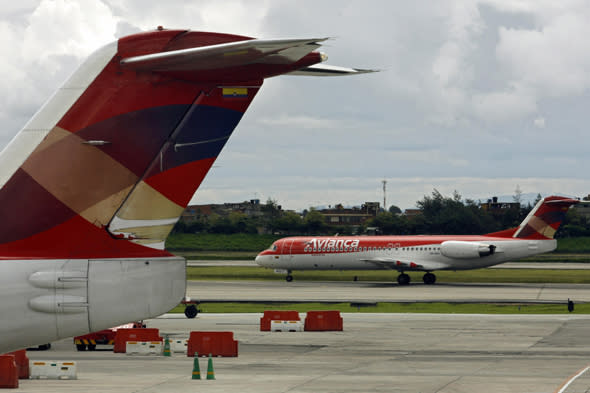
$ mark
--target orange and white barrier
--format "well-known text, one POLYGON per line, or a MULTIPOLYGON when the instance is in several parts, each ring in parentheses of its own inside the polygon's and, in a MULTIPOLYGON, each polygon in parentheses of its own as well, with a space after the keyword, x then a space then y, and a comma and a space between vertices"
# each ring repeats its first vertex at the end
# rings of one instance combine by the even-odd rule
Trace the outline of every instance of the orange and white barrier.
POLYGON ((158 341, 149 341, 145 342, 141 341, 126 341, 126 355, 162 355, 163 351, 163 346, 162 342, 158 341))
POLYGON ((260 320, 260 331, 270 331, 270 321, 301 321, 298 311, 273 310, 266 310, 260 320))
POLYGON ((125 353, 126 344, 125 343, 129 341, 134 342, 145 342, 158 341, 162 342, 164 340, 159 335, 159 329, 151 328, 125 328, 121 329, 118 329, 115 339, 113 350, 116 353, 125 353))
POLYGON ((44 361, 30 361, 30 379, 77 379, 77 371, 76 362, 44 361))
POLYGON ((299 332, 303 331, 303 325, 301 321, 293 320, 295 321, 281 320, 271 320, 270 323, 270 330, 274 332, 299 332))

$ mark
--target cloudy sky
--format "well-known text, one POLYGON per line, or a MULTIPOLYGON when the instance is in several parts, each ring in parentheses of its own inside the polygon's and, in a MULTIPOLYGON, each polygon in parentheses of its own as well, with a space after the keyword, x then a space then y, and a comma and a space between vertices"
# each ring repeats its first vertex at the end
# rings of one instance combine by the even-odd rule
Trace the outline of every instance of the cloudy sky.
POLYGON ((0 147, 4 147, 51 94, 93 49, 128 34, 159 26, 234 33, 262 38, 334 37, 320 49, 329 55, 328 64, 383 70, 375 74, 337 78, 280 77, 267 80, 194 198, 192 203, 217 203, 272 198, 289 210, 340 203, 351 205, 383 200, 382 179, 387 180, 387 202, 407 209, 435 188, 447 196, 456 190, 465 197, 484 200, 494 195, 513 195, 517 185, 524 193, 584 196, 590 193, 590 158, 587 132, 590 109, 590 52, 587 39, 590 35, 590 3, 583 1, 507 0, 374 1, 346 0, 299 1, 265 0, 191 0, 23 0, 0 5, 1 62, 0 67, 0 147))

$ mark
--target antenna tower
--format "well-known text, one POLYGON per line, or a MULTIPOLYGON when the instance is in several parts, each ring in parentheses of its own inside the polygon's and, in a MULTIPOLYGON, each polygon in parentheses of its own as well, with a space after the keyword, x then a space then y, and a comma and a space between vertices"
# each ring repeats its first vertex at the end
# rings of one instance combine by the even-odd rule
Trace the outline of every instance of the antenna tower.
POLYGON ((386 188, 387 180, 383 179, 385 180, 382 180, 383 188, 383 207, 384 211, 387 211, 386 202, 386 188))

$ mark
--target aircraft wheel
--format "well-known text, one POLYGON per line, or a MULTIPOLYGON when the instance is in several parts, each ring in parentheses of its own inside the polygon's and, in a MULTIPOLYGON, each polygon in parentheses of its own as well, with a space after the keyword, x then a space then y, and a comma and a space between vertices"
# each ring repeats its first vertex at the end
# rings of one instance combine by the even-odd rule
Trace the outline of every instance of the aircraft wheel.
POLYGON ((410 283, 410 276, 407 274, 403 273, 399 275, 397 279, 399 285, 409 285, 410 283))
POLYGON ((191 319, 196 317, 198 313, 197 307, 193 304, 189 305, 185 308, 184 313, 187 318, 191 319))
POLYGON ((433 273, 427 272, 429 273, 424 274, 423 279, 424 284, 429 285, 433 285, 436 281, 436 277, 433 273))
POLYGON ((286 277, 286 281, 288 282, 292 282, 293 280, 293 276, 291 275, 287 275, 286 277))

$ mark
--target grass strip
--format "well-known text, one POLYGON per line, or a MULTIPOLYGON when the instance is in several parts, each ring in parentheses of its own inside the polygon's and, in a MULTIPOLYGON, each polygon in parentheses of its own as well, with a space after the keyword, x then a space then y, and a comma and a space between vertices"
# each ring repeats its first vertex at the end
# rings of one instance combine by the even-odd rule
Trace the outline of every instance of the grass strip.
MULTIPOLYGON (((559 283, 586 284, 590 283, 590 270, 562 270, 540 269, 479 269, 463 271, 436 271, 437 283, 559 283)), ((259 267, 224 266, 220 267, 187 267, 187 280, 268 280, 281 281, 285 279, 285 274, 276 274, 272 270, 259 267)), ((378 270, 364 271, 293 271, 294 281, 353 281, 355 277, 360 281, 383 281, 396 282, 398 272, 389 270, 378 270)), ((412 282, 422 282, 423 272, 409 272, 412 282)))
MULTIPOLYGON (((249 303, 202 303, 197 307, 204 313, 262 313, 266 310, 294 310, 300 312, 305 312, 313 310, 336 310, 346 313, 434 313, 457 314, 569 314, 566 303, 560 304, 525 304, 463 303, 392 303, 381 302, 368 306, 355 306, 348 303, 329 304, 321 303, 273 304, 249 303)), ((573 314, 590 314, 590 304, 580 303, 575 305, 573 314)), ((180 313, 184 312, 184 306, 180 305, 169 312, 180 313)))

